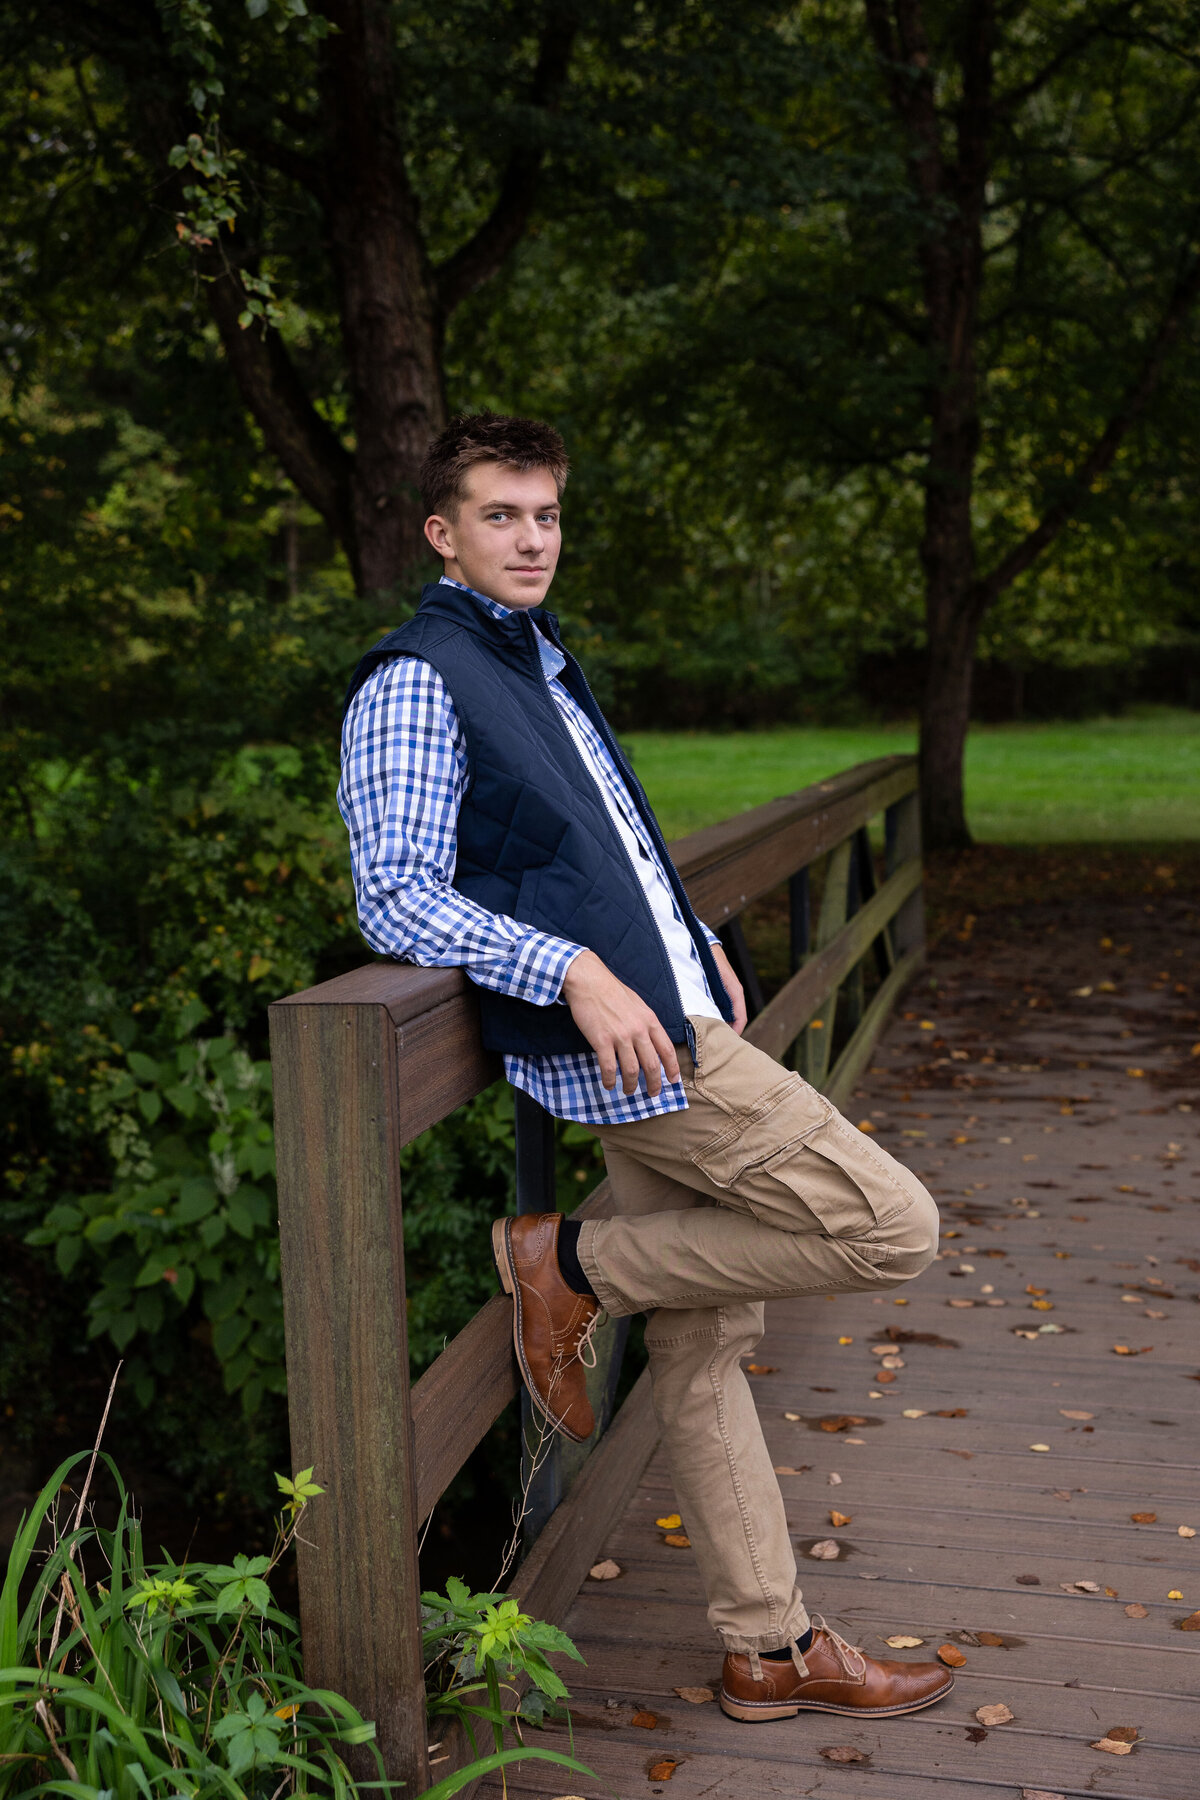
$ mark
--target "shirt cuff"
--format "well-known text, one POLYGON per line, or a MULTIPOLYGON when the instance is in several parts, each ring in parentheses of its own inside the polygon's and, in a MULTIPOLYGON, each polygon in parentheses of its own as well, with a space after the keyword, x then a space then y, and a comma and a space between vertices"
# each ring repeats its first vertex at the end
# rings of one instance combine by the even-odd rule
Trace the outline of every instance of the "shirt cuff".
POLYGON ((514 959, 511 975, 505 986, 509 993, 533 1004, 544 1006, 560 1001, 563 982, 569 965, 584 951, 584 946, 533 931, 525 940, 514 959))
POLYGON ((710 948, 723 948, 720 940, 717 934, 712 931, 703 921, 699 921, 702 930, 707 938, 710 948))

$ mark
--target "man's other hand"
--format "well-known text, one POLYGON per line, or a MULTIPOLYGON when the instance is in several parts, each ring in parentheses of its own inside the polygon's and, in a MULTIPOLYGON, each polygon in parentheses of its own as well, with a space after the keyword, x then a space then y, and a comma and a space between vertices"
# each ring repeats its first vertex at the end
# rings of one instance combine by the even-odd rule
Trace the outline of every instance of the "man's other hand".
POLYGON ((747 1012, 743 988, 733 971, 723 948, 718 945, 711 945, 711 951, 720 977, 734 1010, 734 1017, 730 1026, 739 1037, 743 1032, 747 1023, 747 1012))
POLYGON ((654 1012, 636 993, 617 978, 596 954, 586 949, 569 964, 561 992, 580 1030, 598 1055, 604 1088, 614 1089, 619 1071, 625 1096, 636 1092, 640 1073, 644 1073, 648 1094, 656 1097, 661 1090, 663 1072, 672 1083, 679 1079, 678 1055, 654 1012))

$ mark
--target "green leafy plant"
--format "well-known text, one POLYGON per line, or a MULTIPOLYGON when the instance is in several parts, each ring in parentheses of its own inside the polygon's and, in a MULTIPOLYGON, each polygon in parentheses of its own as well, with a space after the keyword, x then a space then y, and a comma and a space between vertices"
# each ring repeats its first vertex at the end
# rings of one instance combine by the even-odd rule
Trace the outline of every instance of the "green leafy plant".
MULTIPOLYGON (((390 1792, 404 1784, 388 1779, 374 1743, 375 1727, 340 1695, 304 1683, 298 1623, 274 1603, 269 1581, 321 1489, 310 1470, 276 1478, 282 1500, 274 1546, 268 1556, 235 1555, 230 1563, 146 1564, 141 1529, 113 1461, 103 1456, 117 1490, 117 1521, 106 1530, 87 1519, 87 1500, 99 1448, 64 1460, 17 1531, 0 1594, 0 1800, 58 1793, 83 1800, 278 1800, 295 1793, 355 1800, 361 1788, 342 1758, 345 1745, 367 1746, 377 1769, 370 1788, 390 1792), (90 1453, 91 1462, 73 1518, 66 1524, 58 1514, 64 1483, 90 1453), (23 1606, 20 1598, 47 1535, 51 1542, 23 1606)), ((455 1674, 430 1711, 464 1718, 480 1713, 492 1724, 496 1749, 434 1784, 421 1800, 445 1800, 483 1775, 533 1757, 589 1775, 587 1768, 559 1752, 503 1743, 506 1726, 521 1732, 515 1709, 503 1707, 501 1685, 523 1669, 544 1695, 565 1699, 567 1690, 546 1661, 546 1653, 579 1654, 562 1634, 521 1614, 515 1602, 501 1595, 474 1596, 453 1581, 446 1596, 428 1596, 426 1639, 454 1652, 455 1674), (488 1696, 479 1706, 467 1698, 478 1689, 488 1696)))
POLYGON ((155 1795, 238 1800, 295 1792, 349 1796, 357 1790, 340 1753, 342 1745, 372 1745, 375 1728, 341 1697, 303 1682, 297 1622, 275 1605, 267 1580, 289 1548, 315 1487, 309 1470, 287 1484, 274 1547, 267 1557, 236 1556, 230 1564, 146 1564, 141 1533, 116 1467, 104 1456, 118 1493, 117 1522, 107 1530, 84 1520, 91 1469, 72 1522, 65 1527, 57 1514, 60 1489, 87 1452, 62 1462, 17 1531, 0 1597, 0 1796, 60 1793, 78 1800, 149 1800, 155 1795), (23 1607, 18 1596, 47 1530, 52 1542, 23 1607))
POLYGON ((557 1628, 522 1612, 517 1601, 499 1592, 473 1593, 463 1581, 450 1577, 444 1594, 422 1593, 423 1638, 430 1719, 458 1719, 476 1749, 475 1724, 489 1726, 498 1753, 502 1750, 506 1728, 520 1736, 524 1724, 542 1725, 549 1716, 561 1716, 569 1691, 547 1657, 561 1654, 581 1663, 585 1660, 569 1637, 557 1628), (527 1692, 521 1693, 524 1680, 530 1684, 527 1692))

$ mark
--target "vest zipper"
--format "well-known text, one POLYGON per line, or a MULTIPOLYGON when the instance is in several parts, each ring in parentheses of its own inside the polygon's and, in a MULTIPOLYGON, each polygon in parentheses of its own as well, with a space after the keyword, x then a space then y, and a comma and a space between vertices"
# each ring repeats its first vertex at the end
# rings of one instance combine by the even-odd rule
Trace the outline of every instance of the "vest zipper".
MULTIPOLYGON (((668 952, 652 910, 646 897, 639 876, 619 831, 609 817, 610 825, 629 867, 630 875, 651 923, 675 996, 690 1053, 695 1057, 695 1041, 693 1029, 684 1009, 681 990, 668 952)), ((533 655, 557 723, 583 773, 593 787, 599 786, 583 759, 552 694, 536 638, 536 627, 526 613, 521 613, 521 623, 530 639, 529 647, 533 655)), ((606 818, 609 812, 602 794, 598 795, 606 818)))

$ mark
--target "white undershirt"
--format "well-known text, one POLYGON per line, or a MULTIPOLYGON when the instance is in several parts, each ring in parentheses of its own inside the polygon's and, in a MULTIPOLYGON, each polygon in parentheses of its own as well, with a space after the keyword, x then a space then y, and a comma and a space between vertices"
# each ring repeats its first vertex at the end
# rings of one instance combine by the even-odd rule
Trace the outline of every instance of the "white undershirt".
POLYGON ((548 682, 564 722, 616 828, 652 912, 673 970, 685 1017, 721 1018, 712 996, 691 935, 678 912, 675 899, 650 845, 645 845, 596 762, 594 751, 577 723, 574 704, 562 705, 558 695, 571 698, 555 678, 565 663, 560 653, 538 632, 538 645, 548 682))

